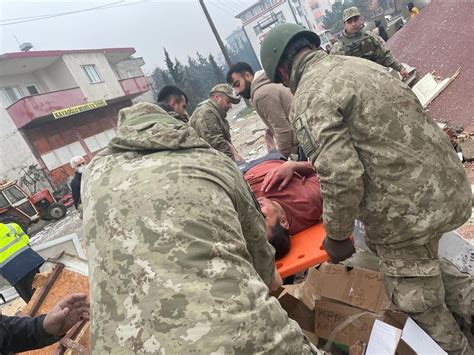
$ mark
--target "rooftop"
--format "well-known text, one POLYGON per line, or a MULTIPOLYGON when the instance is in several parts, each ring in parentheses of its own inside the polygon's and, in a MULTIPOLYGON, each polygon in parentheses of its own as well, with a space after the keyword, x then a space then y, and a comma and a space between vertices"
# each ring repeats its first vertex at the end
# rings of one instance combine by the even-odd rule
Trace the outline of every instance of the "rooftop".
POLYGON ((474 33, 467 29, 472 28, 472 15, 474 11, 474 1, 433 1, 423 9, 418 16, 411 20, 386 43, 397 59, 417 68, 418 79, 428 73, 435 71, 438 76, 445 78, 452 76, 460 66, 460 74, 428 107, 433 118, 439 121, 449 121, 452 125, 463 126, 473 125, 474 117, 474 79, 474 33))
POLYGON ((89 49, 61 50, 32 51, 7 53, 0 55, 0 75, 12 75, 30 72, 47 67, 64 55, 69 54, 98 53, 103 53, 106 57, 109 63, 113 65, 118 63, 128 58, 136 52, 134 48, 130 47, 126 47, 124 48, 111 48, 89 49))

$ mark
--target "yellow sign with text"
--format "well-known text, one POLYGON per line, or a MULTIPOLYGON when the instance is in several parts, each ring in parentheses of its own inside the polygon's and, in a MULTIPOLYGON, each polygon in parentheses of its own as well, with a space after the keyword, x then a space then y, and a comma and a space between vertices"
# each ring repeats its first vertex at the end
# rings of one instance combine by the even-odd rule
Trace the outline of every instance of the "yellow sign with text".
POLYGON ((107 102, 104 100, 98 100, 100 101, 96 101, 71 107, 55 111, 52 112, 53 115, 55 119, 63 118, 69 116, 94 109, 106 106, 107 102))

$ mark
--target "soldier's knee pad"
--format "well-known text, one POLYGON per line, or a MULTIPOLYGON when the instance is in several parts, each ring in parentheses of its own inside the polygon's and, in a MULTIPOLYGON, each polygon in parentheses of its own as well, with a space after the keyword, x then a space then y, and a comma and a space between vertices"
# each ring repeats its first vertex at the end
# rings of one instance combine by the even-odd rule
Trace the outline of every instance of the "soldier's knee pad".
POLYGON ((436 276, 426 277, 397 277, 385 276, 385 282, 388 294, 388 295, 400 311, 411 314, 412 313, 422 313, 427 311, 444 303, 445 292, 441 275, 436 276))

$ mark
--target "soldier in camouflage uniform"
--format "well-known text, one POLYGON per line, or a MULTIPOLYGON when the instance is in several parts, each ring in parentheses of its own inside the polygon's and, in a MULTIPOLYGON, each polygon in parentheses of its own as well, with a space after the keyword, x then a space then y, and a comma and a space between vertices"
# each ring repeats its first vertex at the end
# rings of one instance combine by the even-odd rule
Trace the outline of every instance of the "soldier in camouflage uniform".
POLYGON ((171 85, 167 85, 162 88, 158 94, 157 99, 158 103, 156 103, 170 115, 186 123, 189 121, 188 116, 186 109, 188 102, 188 98, 186 94, 180 88, 171 85))
POLYGON ((226 118, 227 113, 233 104, 239 104, 240 98, 234 95, 232 90, 227 84, 219 84, 214 87, 211 90, 209 99, 196 108, 190 119, 190 124, 201 138, 208 142, 211 147, 225 154, 235 161, 234 147, 231 142, 230 127, 228 120, 226 118))
POLYGON ((473 313, 473 279, 467 274, 463 274, 446 261, 439 259, 437 251, 441 234, 461 226, 471 215, 470 186, 462 165, 453 149, 447 136, 427 114, 410 88, 374 63, 358 58, 328 55, 318 47, 320 42, 316 34, 294 24, 284 24, 276 27, 267 34, 261 48, 261 59, 268 78, 274 82, 285 82, 294 94, 290 118, 299 140, 319 175, 324 203, 323 219, 327 235, 323 245, 333 262, 339 262, 355 252, 350 237, 356 218, 364 222, 367 244, 379 257, 387 292, 396 306, 414 318, 433 338, 439 345, 452 354, 469 353, 470 349, 451 312, 470 320, 473 313))
POLYGON ((202 354, 251 354, 255 353, 308 354, 310 350, 298 325, 288 318, 276 299, 268 295, 268 287, 275 278, 274 249, 267 243, 264 233, 264 220, 240 172, 232 161, 213 149, 187 125, 170 116, 157 105, 140 103, 120 111, 117 134, 105 151, 98 154, 90 164, 83 178, 84 232, 88 242, 91 288, 91 349, 93 353, 202 354))
POLYGON ((400 73, 403 79, 407 79, 409 74, 402 64, 397 61, 386 47, 380 37, 369 31, 363 30, 363 26, 362 18, 357 7, 351 7, 343 11, 344 30, 338 42, 335 43, 331 50, 331 54, 338 55, 354 56, 367 59, 386 67, 392 68, 400 73))

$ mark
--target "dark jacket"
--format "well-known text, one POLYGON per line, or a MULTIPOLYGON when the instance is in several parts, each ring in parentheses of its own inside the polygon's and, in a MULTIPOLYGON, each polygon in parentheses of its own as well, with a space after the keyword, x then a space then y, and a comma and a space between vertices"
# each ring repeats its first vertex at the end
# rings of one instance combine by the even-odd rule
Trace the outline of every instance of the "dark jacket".
POLYGON ((44 262, 44 260, 37 252, 30 248, 28 248, 17 255, 7 263, 0 268, 0 275, 7 280, 10 284, 14 286, 31 272, 42 265, 44 262))
POLYGON ((70 184, 71 187, 74 204, 77 210, 79 204, 81 203, 80 192, 81 184, 82 174, 78 172, 76 172, 70 184))
POLYGON ((43 327, 43 322, 46 315, 41 315, 35 318, 29 317, 12 317, 0 315, 0 354, 7 354, 11 352, 21 352, 29 350, 38 349, 52 344, 58 341, 62 337, 52 336, 46 333, 43 327))
POLYGON ((389 38, 387 33, 383 25, 381 24, 377 26, 377 27, 379 31, 379 35, 384 41, 388 41, 389 38))

